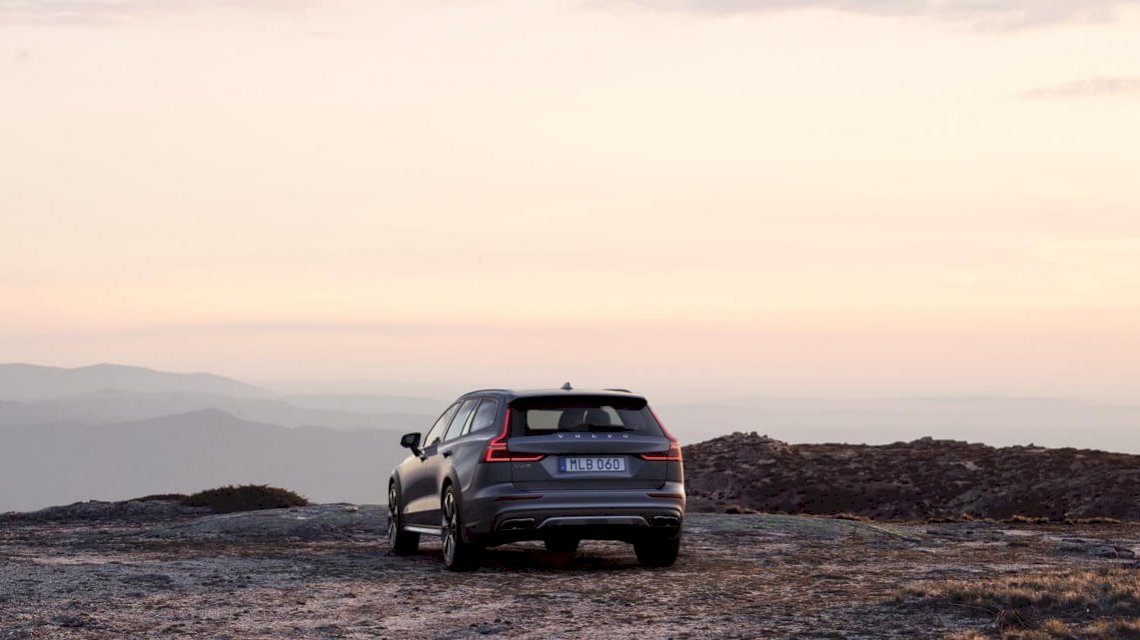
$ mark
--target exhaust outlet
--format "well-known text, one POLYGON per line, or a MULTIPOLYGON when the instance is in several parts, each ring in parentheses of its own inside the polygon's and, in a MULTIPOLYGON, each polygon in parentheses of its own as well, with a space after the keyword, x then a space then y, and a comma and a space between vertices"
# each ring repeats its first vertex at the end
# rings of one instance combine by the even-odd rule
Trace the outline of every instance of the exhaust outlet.
POLYGON ((498 528, 500 530, 520 530, 533 528, 535 524, 535 518, 516 518, 507 520, 500 524, 498 528))

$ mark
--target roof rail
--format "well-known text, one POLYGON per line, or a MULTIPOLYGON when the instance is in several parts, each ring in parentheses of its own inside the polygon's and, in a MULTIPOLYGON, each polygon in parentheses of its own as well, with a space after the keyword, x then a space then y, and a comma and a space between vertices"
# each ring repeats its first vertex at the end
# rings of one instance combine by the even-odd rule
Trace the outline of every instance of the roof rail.
POLYGON ((628 389, 620 388, 606 388, 605 391, 622 392, 627 393, 631 393, 633 392, 628 389))
POLYGON ((483 389, 479 389, 468 392, 462 395, 469 395, 478 393, 499 392, 508 393, 511 391, 509 389, 501 388, 485 388, 483 389))

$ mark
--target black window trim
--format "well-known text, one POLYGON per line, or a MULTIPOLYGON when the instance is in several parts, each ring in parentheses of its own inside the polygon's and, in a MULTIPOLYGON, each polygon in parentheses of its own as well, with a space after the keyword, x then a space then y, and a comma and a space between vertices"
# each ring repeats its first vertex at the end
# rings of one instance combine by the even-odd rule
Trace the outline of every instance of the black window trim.
POLYGON ((474 418, 484 403, 493 404, 495 409, 492 419, 491 427, 495 425, 495 420, 499 414, 500 407, 502 404, 497 398, 491 397, 479 397, 480 402, 472 413, 469 419, 461 432, 460 437, 467 435, 472 432, 474 418))
POLYGON ((429 437, 434 429, 447 414, 451 412, 453 408, 457 410, 462 401, 458 399, 446 408, 440 415, 430 428, 424 437, 424 448, 428 448, 442 443, 443 436, 452 420, 448 419, 442 428, 439 436, 439 440, 435 443, 429 442, 429 437))
POLYGON ((444 433, 441 440, 441 443, 451 442, 463 436, 474 415, 477 410, 480 403, 480 398, 476 397, 468 397, 461 399, 457 402, 460 406, 456 413, 449 422, 448 427, 444 429, 444 433), (452 432, 452 423, 462 410, 462 405, 475 401, 468 414, 454 436, 448 437, 452 432))

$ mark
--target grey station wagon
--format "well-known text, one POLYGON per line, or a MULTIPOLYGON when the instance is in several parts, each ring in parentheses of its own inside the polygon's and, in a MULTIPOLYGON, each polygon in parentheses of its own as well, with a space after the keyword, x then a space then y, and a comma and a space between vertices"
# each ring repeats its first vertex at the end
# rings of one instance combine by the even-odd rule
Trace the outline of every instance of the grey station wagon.
POLYGON ((574 391, 568 383, 560 390, 516 391, 501 389, 480 390, 463 395, 443 413, 423 438, 418 432, 404 435, 400 444, 412 452, 391 474, 388 492, 388 540, 393 552, 403 555, 417 552, 421 534, 442 536, 444 566, 452 571, 478 568, 485 547, 525 540, 542 540, 550 553, 573 554, 582 539, 617 540, 632 543, 640 564, 653 567, 671 566, 677 558, 685 503, 681 446, 656 419, 645 398, 624 390, 574 391))

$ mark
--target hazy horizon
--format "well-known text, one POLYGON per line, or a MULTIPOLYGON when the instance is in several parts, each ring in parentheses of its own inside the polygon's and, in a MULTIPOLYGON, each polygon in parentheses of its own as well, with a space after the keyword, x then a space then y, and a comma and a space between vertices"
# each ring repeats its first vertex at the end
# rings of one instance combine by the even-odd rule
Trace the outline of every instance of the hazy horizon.
MULTIPOLYGON (((0 487, 0 512, 94 499, 113 500, 162 493, 184 493, 222 484, 265 483, 292 488, 317 501, 375 502, 389 470, 408 453, 397 445, 400 434, 425 431, 458 392, 432 386, 433 395, 383 395, 427 387, 401 387, 268 389, 208 372, 168 372, 133 366, 104 364, 72 369, 0 362, 0 487), (320 392, 364 391, 362 395, 328 395, 320 392)), ((738 431, 764 434, 791 443, 887 444, 929 437, 1002 446, 1030 444, 1140 454, 1140 407, 1044 397, 784 398, 770 396, 690 398, 642 389, 672 434, 688 445, 738 431)))
POLYGON ((40 362, 0 362, 0 365, 15 364, 71 370, 105 365, 120 366, 189 375, 201 374, 214 375, 257 387, 281 396, 384 396, 426 399, 447 403, 456 395, 480 388, 554 389, 569 381, 577 388, 624 388, 652 397, 659 397, 673 403, 695 404, 706 403, 726 403, 763 399, 796 401, 825 400, 841 401, 931 399, 991 399, 1069 401, 1109 405, 1140 406, 1140 394, 1053 393, 1025 393, 990 391, 964 386, 960 388, 930 389, 923 387, 866 390, 821 388, 800 393, 780 392, 780 387, 762 388, 732 385, 689 384, 685 382, 653 384, 645 387, 607 378, 576 378, 552 376, 510 380, 489 377, 467 381, 439 379, 327 378, 250 378, 223 370, 176 370, 161 366, 104 359, 72 365, 40 362))

